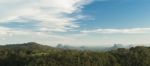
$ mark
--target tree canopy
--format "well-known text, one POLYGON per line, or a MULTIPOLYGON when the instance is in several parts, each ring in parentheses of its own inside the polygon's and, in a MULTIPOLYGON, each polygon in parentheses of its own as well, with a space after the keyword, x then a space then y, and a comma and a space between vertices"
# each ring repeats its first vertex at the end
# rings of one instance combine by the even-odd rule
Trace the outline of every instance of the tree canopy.
POLYGON ((82 51, 76 50, 71 50, 56 48, 44 45, 41 45, 34 42, 30 42, 28 43, 20 44, 8 45, 0 46, 0 66, 150 66, 150 47, 139 46, 130 48, 129 49, 121 48, 115 50, 103 52, 82 51))

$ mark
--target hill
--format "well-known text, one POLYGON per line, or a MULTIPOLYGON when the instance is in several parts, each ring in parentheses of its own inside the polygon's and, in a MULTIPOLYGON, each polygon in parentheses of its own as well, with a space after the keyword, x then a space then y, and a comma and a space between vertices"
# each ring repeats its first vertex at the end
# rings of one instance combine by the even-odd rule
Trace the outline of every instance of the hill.
POLYGON ((130 48, 129 49, 121 48, 114 50, 103 52, 87 51, 73 50, 56 48, 44 45, 39 44, 34 42, 28 42, 30 43, 18 44, 6 45, 0 46, 0 66, 150 66, 150 47, 139 46, 130 48))

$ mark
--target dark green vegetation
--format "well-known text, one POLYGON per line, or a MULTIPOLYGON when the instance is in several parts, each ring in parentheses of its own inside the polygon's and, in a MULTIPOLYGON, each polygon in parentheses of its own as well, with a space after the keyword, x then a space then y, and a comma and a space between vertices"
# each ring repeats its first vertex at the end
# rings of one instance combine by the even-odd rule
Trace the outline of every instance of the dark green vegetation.
POLYGON ((0 46, 0 66, 150 66, 150 47, 145 47, 141 46, 133 47, 129 49, 120 48, 120 49, 104 52, 100 52, 84 51, 74 50, 60 49, 47 46, 45 46, 32 42, 28 43, 22 44, 0 46))

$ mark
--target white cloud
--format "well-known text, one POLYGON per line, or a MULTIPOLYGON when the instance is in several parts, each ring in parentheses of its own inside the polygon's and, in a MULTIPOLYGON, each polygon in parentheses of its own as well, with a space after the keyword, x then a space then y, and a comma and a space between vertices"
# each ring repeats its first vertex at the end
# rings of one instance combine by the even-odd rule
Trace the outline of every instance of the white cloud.
POLYGON ((81 31, 81 33, 86 34, 92 34, 90 33, 94 34, 92 33, 101 34, 117 34, 115 33, 124 34, 139 34, 146 33, 150 33, 150 28, 133 28, 129 29, 101 29, 87 30, 81 31))
POLYGON ((1 12, 0 19, 0 23, 3 23, 15 21, 20 22, 17 20, 33 20, 38 21, 37 24, 38 22, 37 26, 41 29, 37 29, 35 30, 43 31, 43 29, 47 31, 52 31, 65 32, 71 29, 73 29, 79 27, 79 25, 74 22, 77 20, 76 16, 70 17, 66 15, 69 15, 75 13, 79 13, 83 7, 85 5, 91 2, 93 0, 15 0, 11 1, 7 0, 3 0, 5 1, 0 1, 0 14, 1 12))
MULTIPOLYGON (((0 14, 1 12, 0 19, 0 25, 1 23, 0 30, 0 37, 4 39, 0 42, 5 44, 15 42, 25 42, 32 41, 52 43, 56 44, 59 43, 73 43, 71 42, 75 39, 71 37, 65 37, 58 34, 55 34, 55 32, 66 32, 74 29, 80 27, 77 23, 76 25, 76 20, 80 19, 85 16, 80 14, 80 11, 82 11, 83 6, 93 1, 91 0, 12 0, 14 1, 6 0, 0 0, 0 14), (21 29, 21 27, 18 27, 14 24, 11 23, 22 22, 18 24, 27 24, 23 26, 29 27, 28 26, 27 22, 28 23, 33 23, 34 20, 34 22, 33 26, 28 28, 24 29, 21 29), (10 25, 14 27, 9 27, 2 24, 12 24, 10 25), (71 16, 72 14, 76 16, 71 16), (35 27, 37 28, 32 28, 33 27, 35 27)), ((33 24, 29 24, 31 25, 33 24)))
POLYGON ((36 42, 50 44, 48 43, 55 45, 59 43, 70 43, 74 40, 76 40, 74 38, 61 36, 62 35, 52 34, 54 33, 50 34, 49 34, 42 32, 36 32, 24 30, 15 30, 8 28, 4 27, 0 27, 0 37, 2 41, 1 42, 6 44, 11 43, 16 43, 21 42, 19 43, 24 42, 28 42, 32 41, 36 42))
MULTIPOLYGON (((8 36, 17 35, 29 35, 30 33, 34 33, 32 31, 22 30, 14 30, 10 28, 2 27, 0 27, 0 36, 4 36, 4 35, 8 36)), ((37 33, 36 31, 35 33, 37 33)))

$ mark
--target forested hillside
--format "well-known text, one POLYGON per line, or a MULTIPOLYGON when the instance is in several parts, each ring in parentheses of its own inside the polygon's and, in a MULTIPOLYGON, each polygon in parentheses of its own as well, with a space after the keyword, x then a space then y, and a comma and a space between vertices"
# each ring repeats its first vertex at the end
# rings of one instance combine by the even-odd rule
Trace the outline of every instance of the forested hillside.
POLYGON ((42 45, 32 42, 28 43, 20 44, 8 45, 0 46, 0 66, 150 66, 150 47, 139 46, 130 48, 131 49, 119 48, 120 49, 104 52, 97 52, 87 51, 71 50, 56 48, 48 46, 42 45))

